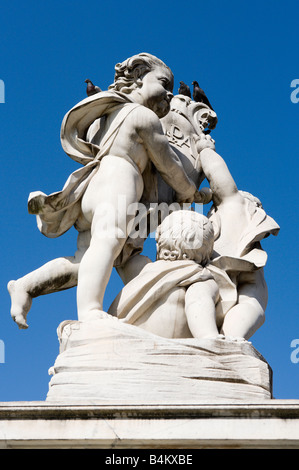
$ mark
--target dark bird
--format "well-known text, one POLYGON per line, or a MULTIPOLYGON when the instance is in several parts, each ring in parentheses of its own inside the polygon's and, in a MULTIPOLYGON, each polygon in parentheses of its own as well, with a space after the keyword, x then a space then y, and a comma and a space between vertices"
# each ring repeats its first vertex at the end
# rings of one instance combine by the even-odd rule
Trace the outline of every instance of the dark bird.
POLYGON ((86 79, 85 82, 87 85, 86 92, 88 96, 91 96, 102 91, 99 87, 94 85, 89 79, 86 79))
POLYGON ((197 102, 201 102, 205 104, 212 110, 214 110, 213 109, 205 93, 199 86, 197 81, 193 81, 192 83, 193 87, 193 100, 197 102))
POLYGON ((189 97, 191 98, 191 92, 189 86, 187 85, 182 81, 180 81, 180 86, 178 90, 178 93, 189 97))

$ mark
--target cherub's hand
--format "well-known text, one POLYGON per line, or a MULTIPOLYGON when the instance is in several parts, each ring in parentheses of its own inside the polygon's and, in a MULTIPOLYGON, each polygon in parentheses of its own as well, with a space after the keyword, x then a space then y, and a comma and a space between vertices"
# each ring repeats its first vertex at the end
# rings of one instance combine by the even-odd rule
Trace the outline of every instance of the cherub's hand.
POLYGON ((201 191, 196 191, 194 198, 194 202, 196 203, 207 204, 212 201, 213 194, 210 188, 205 187, 200 190, 201 191))
POLYGON ((183 204, 192 204, 194 200, 194 195, 191 197, 186 197, 184 194, 176 193, 176 202, 177 202, 182 205, 183 204))
POLYGON ((196 190, 193 196, 194 197, 187 198, 183 195, 176 194, 176 201, 180 204, 192 204, 193 202, 202 204, 206 204, 210 202, 211 202, 213 194, 210 188, 202 188, 200 191, 196 190))
POLYGON ((182 193, 176 192, 176 202, 178 202, 180 204, 192 204, 193 200, 194 202, 195 194, 197 193, 197 189, 195 185, 196 184, 189 182, 191 183, 190 187, 190 191, 188 191, 187 195, 186 193, 182 193))
POLYGON ((208 148, 215 150, 215 141, 209 136, 211 135, 202 134, 196 141, 196 147, 199 154, 203 149, 208 148))

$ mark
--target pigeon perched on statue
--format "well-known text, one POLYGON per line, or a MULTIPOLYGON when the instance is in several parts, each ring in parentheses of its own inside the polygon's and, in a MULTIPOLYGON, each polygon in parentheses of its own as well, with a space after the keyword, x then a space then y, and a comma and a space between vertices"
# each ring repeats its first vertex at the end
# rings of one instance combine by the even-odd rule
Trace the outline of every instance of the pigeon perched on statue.
POLYGON ((102 91, 99 87, 94 85, 91 81, 92 80, 86 79, 85 82, 87 85, 86 92, 88 96, 91 96, 102 91))
POLYGON ((189 86, 184 83, 183 81, 180 81, 180 86, 178 90, 178 92, 179 94, 187 96, 191 98, 191 92, 189 86))
POLYGON ((197 102, 201 102, 205 104, 212 110, 214 110, 213 109, 205 93, 199 86, 197 81, 193 81, 192 83, 193 87, 193 100, 197 102))

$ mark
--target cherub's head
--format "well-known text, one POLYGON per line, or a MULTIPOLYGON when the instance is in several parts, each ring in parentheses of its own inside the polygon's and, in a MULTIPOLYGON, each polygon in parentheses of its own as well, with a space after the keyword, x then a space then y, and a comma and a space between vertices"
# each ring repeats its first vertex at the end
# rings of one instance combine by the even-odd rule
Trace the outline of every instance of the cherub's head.
POLYGON ((183 260, 188 259, 193 260, 203 266, 209 261, 213 250, 214 238, 214 233, 212 224, 207 217, 193 211, 183 210, 173 212, 165 218, 158 228, 156 233, 157 251, 157 259, 170 260, 183 260))
POLYGON ((172 98, 173 82, 173 74, 167 65, 156 57, 147 53, 140 53, 125 60, 124 62, 116 64, 115 69, 115 74, 114 83, 109 88, 130 95, 133 100, 138 102, 151 109, 157 114, 159 118, 163 117, 169 112, 170 106, 170 102, 172 98))

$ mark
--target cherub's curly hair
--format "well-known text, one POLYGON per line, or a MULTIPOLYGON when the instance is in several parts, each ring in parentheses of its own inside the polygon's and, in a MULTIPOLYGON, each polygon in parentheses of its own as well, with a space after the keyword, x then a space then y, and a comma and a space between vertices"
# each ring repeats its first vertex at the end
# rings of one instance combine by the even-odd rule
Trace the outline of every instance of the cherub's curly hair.
POLYGON ((210 259, 213 250, 214 238, 213 226, 210 220, 203 215, 190 210, 180 210, 173 212, 165 218, 158 228, 156 233, 157 251, 157 259, 172 260, 180 260, 189 259, 194 260, 203 266, 207 264, 210 259))
POLYGON ((131 57, 127 59, 123 62, 115 65, 115 72, 114 83, 109 86, 109 89, 120 91, 127 94, 137 87, 141 84, 141 80, 144 75, 153 69, 157 65, 165 67, 172 75, 172 73, 168 66, 162 61, 156 57, 148 53, 141 53, 131 57))

